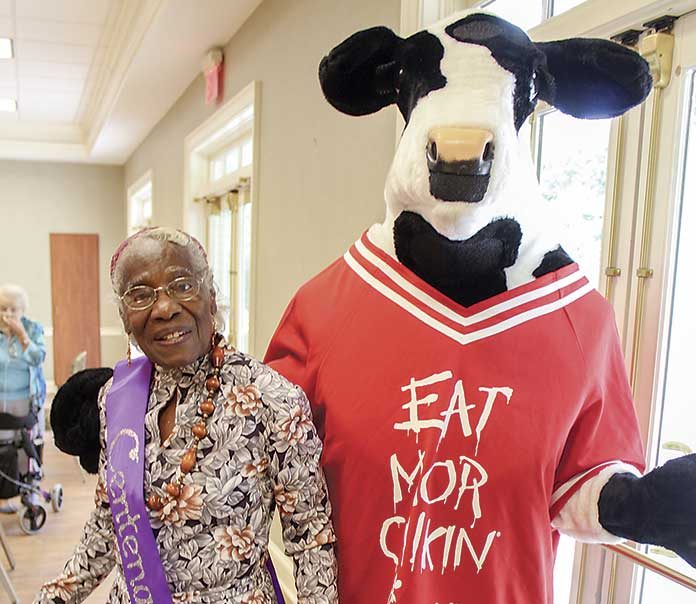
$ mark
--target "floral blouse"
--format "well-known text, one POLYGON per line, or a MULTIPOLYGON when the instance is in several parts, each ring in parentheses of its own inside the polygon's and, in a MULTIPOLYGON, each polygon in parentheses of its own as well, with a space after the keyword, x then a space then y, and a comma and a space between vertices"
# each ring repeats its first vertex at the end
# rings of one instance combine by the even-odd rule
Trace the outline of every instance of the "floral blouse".
MULTIPOLYGON (((320 464, 321 444, 312 422, 310 408, 303 391, 254 358, 226 349, 215 413, 207 420, 208 434, 199 444, 197 462, 192 472, 187 475, 179 497, 159 511, 148 511, 174 602, 192 602, 204 604, 270 604, 276 602, 271 579, 265 567, 270 526, 275 506, 279 509, 286 553, 294 559, 299 602, 309 604, 338 603, 330 505, 320 464)), ((191 442, 191 427, 198 419, 197 406, 204 398, 204 382, 211 368, 207 356, 188 366, 171 370, 155 367, 145 421, 145 497, 154 491, 162 495, 165 484, 174 478, 187 444, 191 442), (169 400, 177 401, 175 425, 169 438, 161 444, 158 417, 169 400)), ((113 532, 112 518, 105 487, 105 397, 112 382, 106 383, 99 396, 102 447, 95 508, 84 528, 82 538, 60 577, 44 585, 34 604, 75 603, 83 601, 117 564, 120 569, 108 599, 108 604, 130 604, 113 532)))

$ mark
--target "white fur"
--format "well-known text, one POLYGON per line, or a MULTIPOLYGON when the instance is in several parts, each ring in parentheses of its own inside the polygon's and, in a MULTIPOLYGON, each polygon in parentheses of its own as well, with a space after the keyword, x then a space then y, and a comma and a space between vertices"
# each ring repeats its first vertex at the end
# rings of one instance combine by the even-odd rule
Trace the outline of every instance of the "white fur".
POLYGON ((595 476, 585 482, 563 507, 552 521, 551 525, 562 533, 579 541, 591 543, 618 543, 624 540, 605 530, 599 522, 599 499, 602 489, 613 475, 628 472, 640 477, 640 472, 634 467, 626 464, 618 463, 607 467, 595 476))
POLYGON ((532 272, 540 263, 545 253, 559 246, 545 219, 549 209, 543 205, 530 154, 528 140, 521 140, 514 126, 513 94, 515 77, 497 63, 487 48, 479 45, 459 42, 444 32, 447 25, 477 11, 463 11, 429 28, 429 32, 439 38, 445 50, 440 68, 447 81, 446 87, 431 92, 417 102, 397 150, 385 184, 386 216, 384 222, 370 229, 370 240, 394 257, 393 229, 394 221, 402 211, 408 210, 421 215, 439 233, 452 240, 466 240, 495 219, 509 217, 520 223, 523 235, 518 261, 507 272, 508 289, 533 280, 532 272), (429 131, 436 126, 455 126, 489 129, 494 135, 494 157, 488 189, 483 199, 477 203, 440 201, 430 194, 426 151, 429 131))

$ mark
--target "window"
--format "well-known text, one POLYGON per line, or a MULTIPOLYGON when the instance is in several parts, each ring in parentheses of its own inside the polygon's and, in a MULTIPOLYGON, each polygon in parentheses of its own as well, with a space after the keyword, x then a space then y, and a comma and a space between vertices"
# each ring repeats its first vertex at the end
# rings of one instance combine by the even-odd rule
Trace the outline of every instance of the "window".
POLYGON ((150 171, 128 188, 127 201, 128 212, 127 221, 129 236, 140 230, 151 225, 153 211, 152 200, 152 176, 150 171))
POLYGON ((585 0, 552 0, 552 15, 557 15, 567 11, 579 5, 584 3, 585 0))
POLYGON ((219 196, 215 196, 206 200, 208 216, 207 231, 209 260, 218 290, 218 304, 225 317, 225 333, 239 350, 248 351, 250 344, 249 337, 251 278, 251 235, 252 217, 248 179, 241 179, 238 189, 219 196))
POLYGON ((215 197, 208 202, 212 205, 206 209, 208 214, 207 220, 208 226, 207 230, 209 263, 213 274, 218 291, 218 304, 225 317, 225 326, 219 326, 229 337, 230 315, 230 294, 232 286, 231 278, 232 274, 232 226, 233 222, 232 207, 229 198, 231 194, 215 197))
MULTIPOLYGON (((249 350, 250 299, 251 283, 251 270, 243 270, 238 273, 235 285, 233 303, 236 309, 235 318, 235 332, 237 336, 238 348, 245 351, 249 350)), ((240 193, 240 201, 238 208, 235 227, 237 235, 236 240, 237 247, 235 251, 238 266, 249 267, 251 262, 252 206, 247 200, 249 190, 243 189, 240 193)))
MULTIPOLYGON (((681 162, 682 181, 679 193, 679 201, 675 208, 676 229, 673 259, 673 280, 668 300, 669 308, 664 322, 666 333, 666 351, 661 366, 662 382, 657 402, 651 461, 657 466, 676 456, 696 452, 696 407, 691 378, 693 367, 693 344, 696 337, 696 321, 690 311, 696 292, 693 276, 693 261, 696 256, 696 239, 688 234, 696 232, 696 208, 692 202, 696 194, 696 151, 693 146, 696 141, 696 91, 694 81, 696 70, 687 73, 685 122, 686 130, 684 152, 681 162)), ((641 572, 633 604, 686 604, 694 601, 694 593, 653 573, 641 572)), ((646 546, 644 550, 669 567, 696 579, 696 570, 664 548, 646 546)))
POLYGON ((499 16, 517 25, 523 29, 527 30, 541 23, 550 17, 558 15, 584 3, 585 0, 494 0, 487 2, 479 2, 478 6, 499 16))
POLYGON ((252 248, 254 213, 252 177, 255 159, 255 101, 258 93, 256 85, 252 84, 224 106, 207 122, 187 138, 189 153, 188 178, 188 228, 199 235, 205 242, 218 291, 218 306, 225 318, 224 330, 230 342, 241 351, 252 352, 253 320, 252 295, 252 248))
POLYGON ((602 243, 606 197, 606 178, 611 120, 582 120, 573 118, 554 110, 540 115, 538 135, 537 168, 543 196, 559 219, 563 229, 560 238, 567 253, 576 261, 595 287, 599 287, 602 243))
POLYGON ((527 30, 542 22, 544 18, 544 8, 543 3, 539 0, 493 0, 495 1, 482 4, 480 8, 493 13, 525 30, 527 30))
POLYGON ((226 176, 232 175, 240 169, 251 165, 253 157, 253 141, 250 135, 247 137, 236 141, 221 151, 210 160, 210 178, 213 182, 217 181, 226 176))
POLYGON ((463 10, 469 8, 477 8, 495 14, 526 30, 533 28, 549 18, 558 15, 584 3, 585 0, 484 0, 476 1, 456 0, 448 3, 441 0, 422 0, 421 13, 421 26, 427 26, 437 21, 453 11, 463 10))
POLYGON ((225 177, 233 176, 242 167, 247 167, 251 165, 253 157, 253 140, 250 134, 254 115, 254 108, 250 105, 242 110, 228 121, 208 142, 218 147, 224 141, 224 146, 215 152, 209 160, 209 178, 211 182, 216 182, 225 177))

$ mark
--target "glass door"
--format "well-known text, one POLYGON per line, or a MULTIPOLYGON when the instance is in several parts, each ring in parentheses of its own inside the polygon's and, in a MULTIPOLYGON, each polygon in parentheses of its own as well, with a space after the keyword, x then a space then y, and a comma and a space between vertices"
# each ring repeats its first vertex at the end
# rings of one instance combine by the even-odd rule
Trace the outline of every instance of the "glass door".
MULTIPOLYGON (((646 450, 648 471, 671 458, 692 451, 696 442, 696 399, 688 383, 689 360, 695 356, 687 349, 685 338, 696 333, 696 323, 688 316, 689 293, 689 262, 696 260, 696 251, 689 236, 696 223, 693 205, 695 154, 694 71, 696 67, 696 14, 688 14, 677 20, 674 26, 645 31, 637 46, 652 65, 655 85, 650 97, 640 108, 629 113, 620 124, 615 162, 618 185, 613 243, 617 251, 615 261, 607 263, 605 281, 614 285, 613 298, 624 345, 624 351, 646 450)), ((683 583, 696 580, 696 572, 669 550, 655 547, 637 547, 638 551, 649 558, 642 563, 657 564, 656 569, 646 570, 627 556, 625 550, 618 553, 599 546, 585 546, 584 571, 580 576, 576 602, 580 604, 683 604, 696 602, 696 594, 683 583)))
MULTIPOLYGON (((654 393, 650 431, 649 464, 659 465, 674 457, 696 451, 696 393, 691 383, 694 355, 693 344, 696 333, 696 319, 690 312, 696 293, 693 264, 696 260, 696 186, 696 13, 679 19, 675 27, 675 44, 674 65, 669 93, 665 97, 660 126, 667 134, 660 139, 660 152, 670 149, 671 164, 658 166, 656 178, 670 185, 670 190, 664 187, 656 200, 655 226, 663 231, 656 233, 659 241, 664 240, 663 253, 655 249, 655 263, 664 267, 663 286, 659 308, 647 308, 646 320, 655 320, 655 328, 646 332, 646 341, 656 340, 655 375, 639 372, 635 385, 645 391, 651 386, 654 393)), ((696 602, 696 594, 673 580, 642 570, 636 573, 632 604, 685 604, 696 602)), ((657 561, 696 580, 696 570, 665 548, 648 547, 642 549, 657 561)))

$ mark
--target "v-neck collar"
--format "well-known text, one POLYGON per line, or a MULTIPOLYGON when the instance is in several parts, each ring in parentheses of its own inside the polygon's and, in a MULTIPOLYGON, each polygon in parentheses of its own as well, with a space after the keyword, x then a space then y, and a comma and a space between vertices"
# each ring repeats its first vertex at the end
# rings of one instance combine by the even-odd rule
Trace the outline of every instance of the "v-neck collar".
POLYGON ((467 307, 462 306, 437 290, 372 242, 365 232, 345 254, 343 258, 353 272, 375 290, 430 327, 463 345, 494 335, 537 317, 553 312, 591 292, 593 288, 575 263, 467 307))
POLYGON ((192 390, 197 387, 195 380, 196 375, 200 371, 207 359, 207 353, 188 365, 175 368, 165 368, 158 365, 154 365, 153 386, 151 396, 148 406, 148 412, 152 418, 148 426, 152 441, 156 446, 157 452, 170 447, 174 439, 179 436, 183 427, 182 421, 186 410, 185 405, 193 393, 192 390), (176 402, 174 424, 168 437, 162 441, 159 423, 159 417, 163 408, 176 393, 180 396, 184 376, 188 376, 190 383, 186 391, 186 395, 176 402), (156 394, 162 389, 168 393, 161 397, 156 394))

